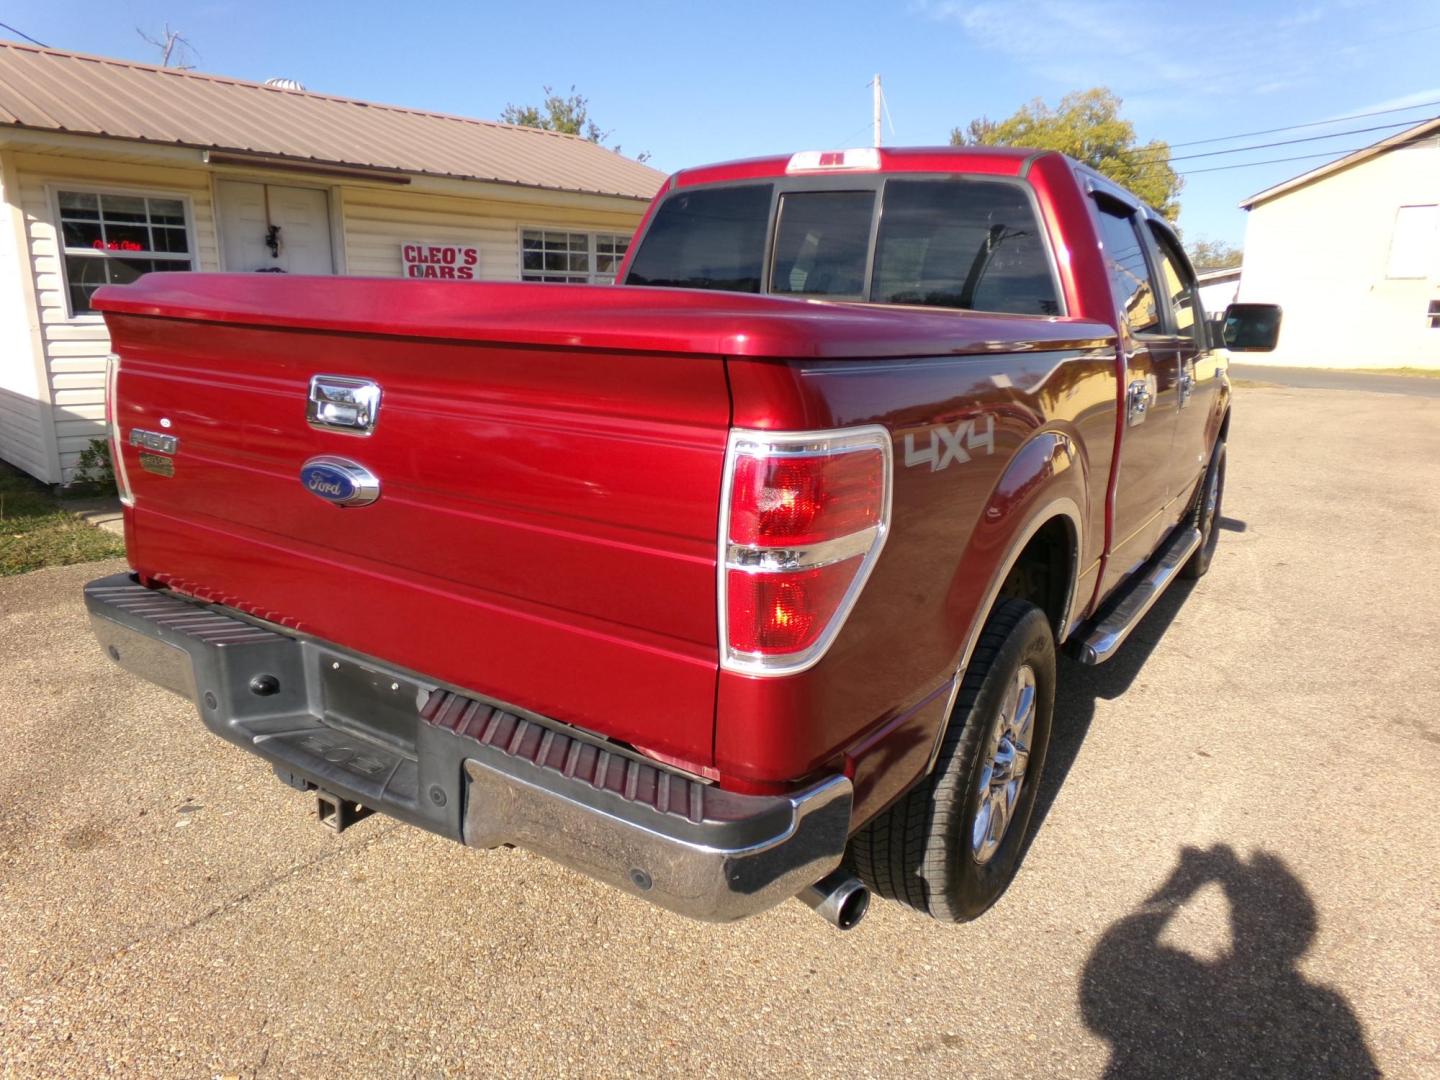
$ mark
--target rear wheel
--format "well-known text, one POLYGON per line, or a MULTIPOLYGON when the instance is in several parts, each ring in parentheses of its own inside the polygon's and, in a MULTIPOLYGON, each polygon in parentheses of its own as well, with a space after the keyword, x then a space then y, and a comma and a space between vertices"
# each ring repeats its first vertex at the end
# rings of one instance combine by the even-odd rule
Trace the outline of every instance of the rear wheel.
POLYGON ((1213 452, 1211 461, 1191 512, 1191 522, 1201 535, 1201 543, 1181 570, 1181 577, 1197 580, 1208 571, 1218 543, 1219 521, 1225 484, 1226 444, 1224 440, 1219 440, 1213 452))
POLYGON ((988 619, 963 680, 934 770, 923 782, 852 837, 848 861, 873 892, 908 905, 939 920, 959 922, 978 917, 1002 895, 1018 869, 1050 737, 1055 681, 1055 651, 1051 628, 1043 612, 1023 600, 1001 599, 988 619))

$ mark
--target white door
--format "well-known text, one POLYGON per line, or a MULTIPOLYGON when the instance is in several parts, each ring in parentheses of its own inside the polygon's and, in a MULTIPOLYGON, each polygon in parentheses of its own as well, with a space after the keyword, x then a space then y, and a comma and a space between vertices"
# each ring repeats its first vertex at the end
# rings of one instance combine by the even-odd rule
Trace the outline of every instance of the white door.
POLYGON ((327 192, 323 190, 228 180, 218 182, 218 211, 224 268, 233 272, 274 271, 302 274, 334 274, 327 192))

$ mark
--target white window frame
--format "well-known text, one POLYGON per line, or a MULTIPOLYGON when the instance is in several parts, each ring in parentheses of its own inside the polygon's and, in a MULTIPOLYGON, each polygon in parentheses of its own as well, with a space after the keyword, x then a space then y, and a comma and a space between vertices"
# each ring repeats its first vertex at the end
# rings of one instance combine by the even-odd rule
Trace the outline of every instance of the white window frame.
POLYGON ((1424 204, 1406 204, 1396 207, 1386 264, 1386 278, 1393 280, 1410 280, 1430 278, 1435 275, 1440 264, 1440 206, 1434 203, 1424 204))
MULTIPOLYGON (((98 256, 87 254, 88 249, 71 249, 66 247, 59 199, 62 192, 83 194, 128 196, 179 201, 182 206, 187 243, 190 249, 186 255, 191 273, 200 269, 193 204, 190 194, 171 190, 136 187, 120 184, 50 180, 44 185, 50 211, 62 292, 68 321, 85 324, 103 322, 103 314, 93 311, 76 312, 72 304, 66 256, 73 253, 92 258, 106 258, 104 254, 98 256)), ((171 257, 177 262, 182 261, 179 253, 138 252, 133 257, 160 259, 171 257)))
MULTIPOLYGON (((587 248, 587 268, 583 273, 578 271, 550 271, 548 275, 553 276, 563 273, 567 276, 564 283, 577 284, 614 284, 616 274, 601 274, 596 270, 597 240, 601 238, 624 241, 628 247, 633 240, 633 234, 610 230, 549 224, 522 224, 517 228, 518 281, 537 280, 526 275, 546 272, 527 271, 524 265, 525 247, 525 233, 530 232, 549 233, 585 236, 587 248)), ((621 253, 615 267, 617 272, 626 255, 621 253)))

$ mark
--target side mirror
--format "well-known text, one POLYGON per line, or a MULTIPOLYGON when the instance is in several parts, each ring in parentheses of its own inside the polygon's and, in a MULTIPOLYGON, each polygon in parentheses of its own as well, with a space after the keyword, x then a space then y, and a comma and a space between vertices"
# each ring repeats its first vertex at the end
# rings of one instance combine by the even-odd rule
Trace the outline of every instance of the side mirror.
POLYGON ((1280 330, 1282 312, 1278 304, 1236 303, 1228 306, 1225 314, 1223 336, 1226 347, 1233 351, 1270 351, 1275 348, 1280 330))

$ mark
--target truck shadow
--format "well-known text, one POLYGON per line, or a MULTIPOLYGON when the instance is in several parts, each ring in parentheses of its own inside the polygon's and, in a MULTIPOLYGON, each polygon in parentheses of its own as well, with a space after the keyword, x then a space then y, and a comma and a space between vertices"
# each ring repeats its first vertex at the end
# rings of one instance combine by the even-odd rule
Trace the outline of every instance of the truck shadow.
POLYGON ((1111 1058, 1104 1074, 1107 1078, 1203 1076, 1332 1077, 1377 1077, 1381 1075, 1356 1015, 1340 992, 1306 980, 1296 966, 1315 937, 1318 912, 1304 884, 1277 856, 1260 850, 1243 860, 1226 844, 1206 850, 1184 848, 1170 876, 1133 912, 1109 927, 1095 946, 1081 975, 1080 1008, 1087 1026, 1111 1045, 1111 1058), (1202 889, 1213 884, 1222 891, 1229 908, 1230 946, 1212 959, 1204 959, 1160 939, 1176 914, 1202 889))

